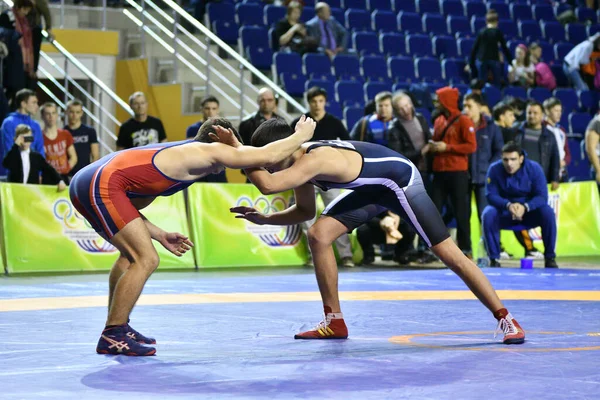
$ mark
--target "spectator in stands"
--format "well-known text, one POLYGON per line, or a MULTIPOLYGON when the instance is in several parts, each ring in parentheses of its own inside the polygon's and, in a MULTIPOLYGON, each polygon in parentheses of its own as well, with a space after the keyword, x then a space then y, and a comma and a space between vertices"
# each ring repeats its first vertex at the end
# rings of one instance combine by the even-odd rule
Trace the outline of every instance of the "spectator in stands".
POLYGON ((483 89, 486 83, 478 79, 472 79, 470 83, 470 87, 465 96, 471 94, 476 94, 480 96, 483 103, 480 108, 482 113, 486 116, 491 117, 491 112, 489 108, 485 94, 483 93, 483 89))
MULTIPOLYGON (((477 213, 480 223, 483 210, 487 204, 485 196, 485 181, 487 172, 491 163, 500 160, 504 143, 501 131, 499 127, 495 125, 492 119, 484 115, 482 111, 483 99, 477 94, 472 93, 466 96, 464 100, 464 108, 463 112, 469 117, 475 126, 477 145, 477 150, 470 155, 469 163, 470 177, 470 187, 469 194, 474 193, 477 209, 477 213)), ((469 200, 469 211, 471 216, 471 203, 469 200)))
MULTIPOLYGON (((15 100, 15 104, 18 105, 16 112, 10 113, 3 121, 0 129, 2 138, 2 158, 4 158, 10 150, 14 142, 16 127, 21 124, 29 126, 32 132, 34 140, 31 144, 31 150, 39 153, 43 156, 45 156, 43 135, 40 125, 31 117, 38 112, 38 100, 36 94, 32 91, 28 89, 22 89, 16 93, 15 100)), ((2 171, 4 176, 6 171, 2 171)))
POLYGON ((598 184, 600 189, 600 127, 600 114, 598 114, 589 124, 586 130, 585 139, 585 143, 587 155, 591 163, 593 169, 592 174, 592 179, 595 179, 598 184))
POLYGON ((410 255, 414 248, 413 242, 416 235, 407 223, 401 220, 399 216, 390 211, 386 211, 357 228, 357 239, 363 251, 363 256, 362 265, 371 265, 375 260, 375 256, 374 245, 382 245, 381 256, 383 260, 394 260, 401 264, 407 264, 412 260, 410 255))
POLYGON ((507 96, 502 100, 511 106, 513 110, 516 122, 519 123, 525 122, 526 118, 526 110, 528 103, 525 99, 523 99, 516 97, 507 96))
POLYGON ((83 109, 83 104, 79 99, 75 99, 68 102, 66 111, 68 119, 68 123, 63 128, 72 135, 77 156, 77 163, 69 173, 71 177, 80 170, 91 163, 99 159, 99 145, 96 130, 92 127, 82 123, 83 109))
POLYGON ((188 127, 186 131, 186 138, 194 138, 197 134, 203 122, 210 118, 214 118, 219 116, 219 111, 220 105, 219 101, 215 96, 209 95, 202 100, 201 105, 202 120, 188 127))
POLYGON ((468 163, 469 155, 476 151, 477 144, 474 125, 470 118, 462 114, 458 108, 459 91, 455 88, 446 87, 436 90, 438 100, 434 114, 434 133, 429 152, 433 153, 433 181, 431 197, 440 212, 449 197, 456 218, 458 247, 468 256, 472 256, 472 250, 470 236, 469 207, 469 180, 468 163))
POLYGON ((486 194, 489 204, 483 212, 482 223, 486 246, 491 267, 501 267, 498 261, 500 254, 500 229, 516 230, 525 228, 530 229, 541 225, 542 235, 545 250, 544 255, 546 268, 557 268, 555 257, 555 248, 557 232, 556 218, 553 210, 548 204, 548 192, 544 177, 544 172, 539 164, 526 157, 522 148, 512 141, 504 146, 502 153, 502 160, 494 163, 490 166, 487 175, 486 194))
POLYGON ((486 15, 486 27, 479 32, 470 55, 469 63, 473 78, 477 77, 480 81, 487 82, 490 72, 492 75, 492 83, 497 86, 501 85, 503 78, 503 69, 501 60, 499 55, 501 50, 505 57, 504 61, 508 62, 511 58, 510 52, 506 44, 505 38, 503 34, 498 28, 498 15, 496 11, 490 10, 486 15))
POLYGON ((48 3, 48 0, 33 0, 34 6, 32 12, 29 13, 28 17, 30 25, 32 28, 32 34, 34 57, 34 71, 37 72, 39 62, 41 46, 43 37, 42 32, 42 18, 44 21, 45 29, 48 35, 48 40, 54 40, 54 36, 52 32, 52 19, 48 3))
MULTIPOLYGON (((325 106, 327 101, 327 92, 323 88, 317 87, 312 87, 306 93, 306 99, 309 106, 309 112, 307 115, 314 119, 317 123, 312 140, 349 140, 349 136, 347 131, 341 120, 326 112, 325 106)), ((350 241, 348 235, 343 235, 335 241, 337 250, 342 263, 345 267, 353 267, 352 252, 350 241)), ((325 208, 342 193, 342 189, 335 189, 323 190, 315 185, 315 194, 321 195, 325 208)), ((301 224, 305 235, 308 230, 316 221, 316 216, 312 219, 301 224)), ((294 128, 299 120, 297 117, 290 125, 294 128)), ((312 259, 309 259, 308 263, 312 264, 312 259)))
MULTIPOLYGON (((425 155, 429 150, 430 146, 428 143, 431 138, 431 132, 428 124, 424 116, 416 111, 409 95, 403 92, 398 92, 393 95, 392 102, 397 117, 392 123, 388 137, 388 147, 400 153, 412 161, 418 168, 422 175, 428 173, 425 155)), ((423 180, 428 182, 428 179, 423 180)))
POLYGON ((295 1, 291 1, 287 6, 287 13, 286 17, 276 23, 273 40, 275 45, 282 51, 288 50, 302 54, 306 52, 315 51, 318 45, 315 39, 307 35, 307 29, 300 19, 302 8, 301 4, 295 1))
POLYGON ((562 105, 559 99, 552 97, 544 101, 543 105, 545 113, 545 122, 546 126, 554 135, 558 148, 560 164, 560 182, 566 182, 568 179, 567 171, 566 167, 571 163, 571 156, 567 141, 567 134, 565 129, 559 124, 562 116, 562 105))
POLYGON ((543 122, 543 107, 539 102, 531 101, 526 108, 527 121, 519 126, 518 132, 515 138, 515 142, 526 152, 527 158, 540 164, 544 172, 547 183, 551 183, 552 190, 558 189, 560 178, 560 160, 557 142, 554 135, 543 122))
POLYGON ((576 90, 588 90, 589 88, 581 76, 581 66, 590 63, 590 57, 593 51, 600 51, 600 33, 596 33, 596 34, 574 47, 565 57, 563 64, 563 70, 576 90))
POLYGON ((513 108, 508 104, 504 102, 500 102, 493 109, 493 118, 495 123, 501 130, 504 144, 514 140, 518 129, 514 127, 515 120, 515 116, 513 108))
POLYGON ((28 17, 34 6, 33 0, 15 0, 12 8, 5 11, 0 14, 0 27, 9 30, 14 30, 22 35, 19 41, 23 63, 24 85, 25 88, 34 89, 36 80, 34 48, 32 34, 32 27, 29 22, 28 17))
POLYGON ((534 86, 535 80, 535 68, 531 61, 528 48, 523 44, 519 44, 515 50, 515 57, 508 69, 509 75, 509 82, 513 85, 521 86, 526 88, 534 86))
POLYGON ((239 132, 244 144, 249 144, 253 133, 263 122, 272 118, 284 119, 275 112, 277 108, 277 99, 271 89, 264 87, 259 90, 257 101, 259 110, 249 115, 241 121, 239 128, 239 132))
POLYGON ((120 127, 117 140, 117 149, 119 150, 143 146, 149 144, 167 142, 167 137, 163 125, 160 119, 148 115, 148 103, 144 92, 134 92, 129 99, 129 104, 135 114, 120 127))
POLYGON ((43 135, 44 133, 44 146, 46 155, 46 159, 57 171, 66 183, 70 182, 69 174, 78 162, 77 154, 74 145, 74 141, 72 136, 69 131, 58 128, 58 108, 55 103, 49 102, 42 105, 41 109, 41 113, 44 124, 43 135))
POLYGON ((318 2, 315 6, 316 16, 307 22, 306 25, 308 36, 315 38, 318 45, 317 51, 324 52, 332 59, 338 53, 346 52, 348 40, 348 32, 341 23, 331 16, 331 11, 329 5, 324 2, 318 2))
POLYGON ((555 77, 550 67, 546 63, 542 62, 542 48, 538 44, 534 42, 529 47, 530 58, 531 62, 534 66, 535 74, 535 85, 538 87, 542 87, 550 90, 554 90, 557 86, 555 77))
POLYGON ((8 178, 8 182, 16 183, 31 184, 39 184, 44 176, 44 183, 50 183, 57 184, 59 193, 65 189, 66 185, 57 172, 46 160, 42 154, 33 150, 30 146, 34 140, 31 128, 27 125, 23 124, 19 124, 15 130, 14 143, 9 151, 3 159, 3 166, 9 171, 8 178))
POLYGON ((367 115, 356 122, 350 134, 351 140, 365 141, 382 145, 388 146, 389 138, 389 133, 392 123, 393 116, 392 93, 387 91, 378 93, 375 97, 376 112, 372 114, 367 115))

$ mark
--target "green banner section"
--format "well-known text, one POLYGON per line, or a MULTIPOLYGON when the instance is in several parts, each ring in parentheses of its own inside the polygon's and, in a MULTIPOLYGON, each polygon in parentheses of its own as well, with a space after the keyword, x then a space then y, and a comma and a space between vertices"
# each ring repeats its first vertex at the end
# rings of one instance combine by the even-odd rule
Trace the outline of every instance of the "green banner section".
POLYGON ((306 246, 302 241, 302 231, 299 225, 286 227, 265 225, 256 225, 243 219, 236 219, 229 209, 236 206, 254 207, 261 212, 277 212, 287 208, 293 195, 291 191, 274 195, 262 195, 255 186, 247 184, 194 184, 188 190, 188 200, 192 238, 195 244, 194 251, 198 267, 210 267, 300 265, 307 260, 306 246))
MULTIPOLYGON (((556 256, 584 256, 600 254, 600 201, 597 184, 593 181, 561 184, 557 191, 549 191, 549 198, 548 202, 555 212, 558 232, 556 247, 556 256)), ((501 231, 501 242, 509 254, 513 254, 515 258, 522 258, 525 251, 516 239, 512 231, 501 231)), ((479 257, 480 232, 481 228, 475 211, 473 211, 471 221, 471 239, 475 257, 479 257)), ((530 236, 536 248, 543 253, 544 249, 540 227, 528 231, 530 236)), ((472 211, 476 209, 475 201, 472 202, 472 211)))
MULTIPOLYGON (((68 190, 57 194, 55 186, 10 184, 4 183, 0 185, 0 197, 6 266, 8 273, 33 272, 89 271, 110 269, 119 252, 111 245, 98 236, 83 217, 74 209, 68 197, 68 190)), ((143 211, 145 216, 156 225, 169 232, 179 232, 185 235, 189 235, 183 194, 179 193, 169 197, 159 197, 143 211)), ((194 268, 193 255, 189 252, 180 258, 168 252, 159 244, 154 242, 161 260, 159 268, 194 268)))

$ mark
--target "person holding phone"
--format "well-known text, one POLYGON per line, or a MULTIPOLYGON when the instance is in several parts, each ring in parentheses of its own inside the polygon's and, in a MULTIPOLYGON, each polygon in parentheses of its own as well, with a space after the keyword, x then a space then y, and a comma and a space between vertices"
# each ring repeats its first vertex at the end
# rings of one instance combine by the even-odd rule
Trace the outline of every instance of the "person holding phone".
POLYGON ((31 149, 31 145, 34 141, 34 137, 31 128, 24 124, 19 124, 16 128, 15 133, 14 144, 3 160, 3 166, 9 170, 8 175, 8 182, 28 184, 34 184, 47 183, 56 184, 59 192, 66 189, 66 185, 58 173, 46 160, 42 154, 31 149))

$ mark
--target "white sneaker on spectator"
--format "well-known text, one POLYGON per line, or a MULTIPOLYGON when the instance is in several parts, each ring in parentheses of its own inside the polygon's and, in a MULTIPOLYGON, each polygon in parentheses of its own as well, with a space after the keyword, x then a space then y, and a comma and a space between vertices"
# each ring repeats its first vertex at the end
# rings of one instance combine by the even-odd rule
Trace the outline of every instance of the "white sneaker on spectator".
POLYGON ((355 265, 351 257, 346 257, 342 259, 342 265, 345 267, 355 267, 355 265))
POLYGON ((508 260, 512 259, 512 256, 508 253, 506 251, 502 251, 501 253, 500 251, 499 259, 502 260, 508 260))
POLYGON ((544 259, 544 255, 540 252, 538 251, 530 251, 526 252, 525 258, 530 259, 544 259))

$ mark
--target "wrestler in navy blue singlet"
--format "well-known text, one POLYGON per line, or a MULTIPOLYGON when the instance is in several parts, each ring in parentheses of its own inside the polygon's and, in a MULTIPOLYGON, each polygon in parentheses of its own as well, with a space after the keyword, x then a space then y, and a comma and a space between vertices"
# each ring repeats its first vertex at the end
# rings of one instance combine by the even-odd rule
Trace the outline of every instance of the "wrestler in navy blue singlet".
POLYGON ((332 188, 341 188, 352 189, 337 197, 322 213, 338 220, 351 231, 384 211, 389 210, 401 216, 430 247, 438 244, 449 237, 448 231, 436 207, 426 192, 420 173, 415 165, 404 156, 386 147, 377 144, 355 141, 320 141, 309 144, 306 154, 316 148, 326 146, 354 151, 360 154, 363 161, 360 173, 352 182, 340 183, 312 180, 311 183, 325 190, 332 188))

